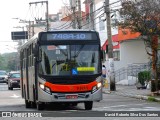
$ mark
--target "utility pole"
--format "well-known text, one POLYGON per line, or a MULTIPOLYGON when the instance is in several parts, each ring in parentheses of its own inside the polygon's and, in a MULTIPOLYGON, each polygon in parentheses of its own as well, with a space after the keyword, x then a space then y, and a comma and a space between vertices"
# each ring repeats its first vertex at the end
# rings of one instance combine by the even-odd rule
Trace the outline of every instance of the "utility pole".
POLYGON ((49 29, 49 19, 48 6, 48 1, 46 1, 46 18, 47 28, 47 32, 49 29))
POLYGON ((72 25, 73 29, 76 29, 76 11, 75 13, 76 9, 76 0, 70 0, 70 5, 73 12, 72 17, 73 24, 72 25))
POLYGON ((115 81, 114 66, 113 51, 112 39, 111 24, 110 15, 110 11, 109 0, 105 0, 105 6, 106 20, 107 31, 108 41, 108 51, 109 65, 109 71, 110 85, 110 89, 111 91, 115 91, 116 90, 115 81))
POLYGON ((29 39, 34 36, 34 21, 28 21, 29 23, 29 29, 28 27, 29 31, 28 29, 29 35, 29 39))
POLYGON ((81 29, 82 27, 81 23, 82 19, 81 6, 81 0, 78 0, 78 28, 81 29))
POLYGON ((29 24, 28 27, 28 39, 29 39, 34 36, 34 21, 28 21, 20 19, 20 22, 18 23, 28 23, 29 24))
POLYGON ((37 4, 41 3, 41 4, 45 3, 46 5, 46 19, 45 17, 46 24, 46 28, 47 32, 49 29, 49 17, 48 13, 49 15, 48 10, 48 1, 40 1, 38 2, 31 2, 28 4, 32 5, 33 4, 37 4))
POLYGON ((95 4, 95 0, 91 0, 90 7, 90 23, 89 27, 90 29, 95 30, 95 24, 94 26, 95 20, 94 19, 95 15, 94 14, 95 4))
POLYGON ((73 29, 76 29, 76 14, 75 13, 76 7, 72 7, 73 15, 72 16, 73 26, 72 24, 73 29))

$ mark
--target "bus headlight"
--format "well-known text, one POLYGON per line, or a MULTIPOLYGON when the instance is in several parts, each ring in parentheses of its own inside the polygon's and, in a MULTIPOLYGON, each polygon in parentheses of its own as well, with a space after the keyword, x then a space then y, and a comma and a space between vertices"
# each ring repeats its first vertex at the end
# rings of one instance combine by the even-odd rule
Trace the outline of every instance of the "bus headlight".
POLYGON ((97 85, 98 90, 102 85, 102 83, 100 81, 97 85))
POLYGON ((101 82, 98 82, 97 85, 92 88, 92 93, 96 92, 97 90, 101 88, 102 84, 101 82))
POLYGON ((49 87, 45 86, 45 85, 40 83, 39 85, 41 89, 50 94, 51 94, 51 91, 49 87))
POLYGON ((42 85, 40 82, 40 87, 43 91, 45 87, 43 83, 42 85))
POLYGON ((50 88, 46 87, 45 88, 45 92, 49 93, 50 95, 51 93, 51 92, 50 88))

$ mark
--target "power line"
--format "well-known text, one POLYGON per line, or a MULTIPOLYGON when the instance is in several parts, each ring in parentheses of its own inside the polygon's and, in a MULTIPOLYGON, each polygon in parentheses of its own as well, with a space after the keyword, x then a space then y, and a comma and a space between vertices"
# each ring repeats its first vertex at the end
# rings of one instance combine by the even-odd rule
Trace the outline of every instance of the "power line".
POLYGON ((15 41, 0 41, 1 42, 18 42, 19 40, 15 41))
MULTIPOLYGON (((98 18, 104 14, 104 11, 102 14, 93 19, 94 20, 98 18)), ((85 26, 91 22, 89 20, 86 24, 82 25, 82 27, 85 26)))
MULTIPOLYGON (((98 14, 104 9, 101 9, 107 6, 112 5, 121 1, 122 0, 120 0, 106 5, 104 5, 91 13, 89 13, 89 14, 82 17, 81 19, 82 19, 86 16, 89 16, 90 14, 90 16, 96 12, 98 11, 100 12, 98 14), (99 10, 100 10, 101 11, 99 11, 99 10)), ((89 20, 88 23, 87 23, 83 25, 82 26, 82 27, 85 26, 91 22, 89 20)), ((101 16, 102 14, 101 15, 93 19, 94 20, 101 16)), ((114 8, 113 6, 112 8, 114 8)), ((115 5, 115 7, 116 7, 116 6, 115 5)), ((103 14, 104 14, 104 13, 103 12, 103 14)))
MULTIPOLYGON (((82 20, 87 17, 86 16, 91 15, 96 12, 96 11, 101 10, 100 12, 103 10, 102 8, 103 8, 103 6, 92 12, 92 13, 88 14, 81 17, 81 20, 82 20), (101 9, 102 9, 102 10, 101 9)), ((64 24, 55 28, 59 28, 66 24, 70 21, 67 21, 66 23, 63 24, 64 24)), ((66 26, 61 29, 65 28, 66 26)), ((69 16, 71 16, 69 15, 69 16)), ((67 17, 68 17, 68 16, 67 17)), ((67 26, 68 26, 68 25, 67 26)), ((83 25, 82 25, 83 26, 83 25)))
POLYGON ((67 29, 71 27, 73 22, 73 20, 71 23, 60 29, 66 29, 67 29), (69 25, 69 26, 68 27, 68 25, 69 25), (67 27, 68 28, 66 28, 66 27, 67 27))
MULTIPOLYGON (((105 6, 109 6, 109 5, 112 5, 121 1, 121 0, 109 4, 104 6, 104 5, 103 6, 95 10, 95 11, 92 12, 92 13, 87 14, 81 17, 81 20, 82 20, 88 16, 91 16, 93 14, 99 11, 99 13, 97 13, 98 14, 102 11, 105 6), (100 11, 99 11, 100 10, 100 11)), ((71 22, 70 24, 66 25, 68 22, 70 22, 69 20, 65 23, 57 27, 56 27, 56 29, 62 29, 67 27, 68 28, 68 26, 70 27, 72 22, 73 23, 73 21, 71 22), (65 24, 66 26, 64 26, 65 24), (62 27, 62 28, 61 28, 62 27)), ((68 7, 66 5, 63 0, 62 0, 63 3, 69 11, 68 7)), ((94 21, 96 19, 99 17, 103 14, 101 14, 101 15, 93 19, 94 21)), ((82 27, 85 26, 90 23, 89 22, 87 24, 82 25, 82 27)), ((70 15, 67 16, 65 17, 69 17, 70 15)), ((112 8, 114 8, 113 6, 112 8)), ((34 14, 32 13, 32 15, 34 14)), ((117 7, 115 6, 115 7, 117 7)), ((104 13, 103 13, 104 14, 104 13)))
POLYGON ((71 21, 68 20, 67 22, 55 28, 57 29, 65 25, 69 22, 71 21))
MULTIPOLYGON (((81 17, 83 17, 94 14, 96 11, 100 10, 105 7, 111 5, 112 5, 121 1, 122 0, 120 0, 106 5, 104 5, 101 7, 97 9, 91 13, 88 14, 84 16, 81 17)), ((114 7, 114 6, 112 7, 113 9, 114 7)), ((115 7, 116 7, 117 6, 115 6, 115 7)))
POLYGON ((72 12, 68 7, 66 3, 62 0, 61 0, 62 2, 70 13, 72 13, 72 12))
POLYGON ((121 2, 121 0, 117 1, 109 4, 107 4, 103 7, 106 7, 112 5, 116 3, 121 2))

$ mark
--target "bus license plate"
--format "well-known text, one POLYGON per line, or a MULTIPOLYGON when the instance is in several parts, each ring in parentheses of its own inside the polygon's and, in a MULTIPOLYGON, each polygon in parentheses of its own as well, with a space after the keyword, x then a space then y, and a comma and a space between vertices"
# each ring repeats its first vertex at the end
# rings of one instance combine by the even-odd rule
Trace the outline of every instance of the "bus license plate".
POLYGON ((79 97, 76 95, 68 95, 67 94, 66 99, 77 99, 79 97))

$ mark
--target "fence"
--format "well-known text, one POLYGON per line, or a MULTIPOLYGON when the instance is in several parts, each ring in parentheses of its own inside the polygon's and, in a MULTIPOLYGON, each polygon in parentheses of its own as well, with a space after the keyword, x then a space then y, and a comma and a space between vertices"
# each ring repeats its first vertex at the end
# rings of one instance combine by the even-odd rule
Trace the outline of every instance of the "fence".
POLYGON ((124 67, 120 69, 115 71, 115 79, 116 83, 122 80, 126 80, 124 79, 128 80, 128 78, 131 79, 137 79, 137 81, 138 81, 137 77, 138 79, 138 73, 145 70, 150 70, 151 67, 149 63, 133 63, 135 64, 130 64, 126 67, 124 67))

